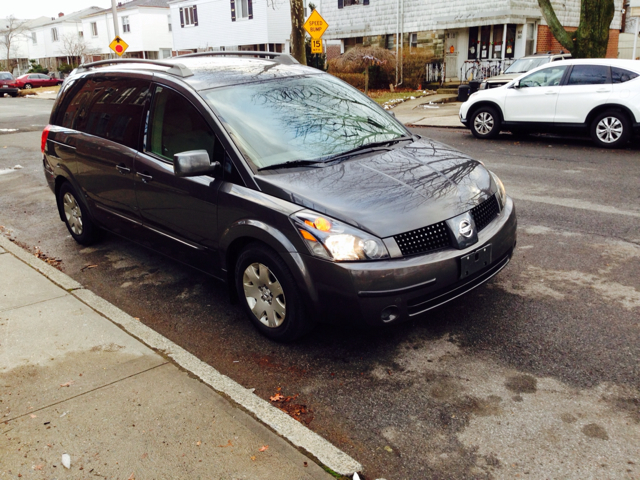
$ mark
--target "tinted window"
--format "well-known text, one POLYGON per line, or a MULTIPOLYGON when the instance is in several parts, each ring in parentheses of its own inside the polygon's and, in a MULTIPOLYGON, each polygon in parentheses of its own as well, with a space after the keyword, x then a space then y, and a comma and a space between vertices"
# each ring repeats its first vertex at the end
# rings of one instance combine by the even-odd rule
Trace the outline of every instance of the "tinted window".
POLYGON ((572 70, 569 78, 568 85, 588 85, 609 83, 608 78, 609 67, 602 65, 575 65, 572 70))
POLYGON ((166 159, 171 161, 176 153, 203 149, 208 151, 211 161, 218 161, 223 165, 224 157, 224 149, 209 126, 193 105, 181 95, 168 88, 157 86, 154 97, 151 115, 149 140, 147 144, 147 150, 166 159))
POLYGON ((138 148, 138 139, 145 103, 149 97, 149 82, 133 79, 112 79, 90 78, 74 96, 67 108, 62 120, 63 126, 111 140, 133 148, 138 148))
POLYGON ((633 72, 617 67, 611 67, 612 83, 623 83, 633 79, 637 78, 640 74, 633 72))
POLYGON ((10 73, 6 73, 2 72, 1 74, 0 72, 0 80, 13 80, 13 78, 11 74, 10 73))
POLYGON ((567 67, 565 66, 552 66, 554 67, 545 68, 535 72, 523 78, 520 82, 520 87, 546 87, 559 85, 567 67))

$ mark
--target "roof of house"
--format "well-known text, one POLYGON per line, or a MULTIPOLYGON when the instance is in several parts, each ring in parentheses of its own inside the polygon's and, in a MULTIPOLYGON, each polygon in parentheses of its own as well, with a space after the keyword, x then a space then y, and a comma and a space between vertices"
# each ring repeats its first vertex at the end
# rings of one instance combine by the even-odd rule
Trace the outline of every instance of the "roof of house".
MULTIPOLYGON (((127 2, 118 2, 117 11, 129 10, 142 7, 143 8, 169 8, 168 4, 170 0, 132 0, 127 2)), ((107 8, 105 9, 101 9, 86 16, 92 16, 104 14, 108 14, 112 12, 112 8, 107 8)))

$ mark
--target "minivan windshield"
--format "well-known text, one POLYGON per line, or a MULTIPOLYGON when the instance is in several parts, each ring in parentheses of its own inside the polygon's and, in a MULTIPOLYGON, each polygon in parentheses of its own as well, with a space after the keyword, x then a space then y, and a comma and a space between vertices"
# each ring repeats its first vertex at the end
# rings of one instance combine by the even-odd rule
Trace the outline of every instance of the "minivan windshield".
POLYGON ((406 137, 408 133, 406 129, 366 96, 331 75, 318 74, 212 89, 200 93, 212 107, 244 156, 259 169, 293 162, 297 165, 314 161, 321 162, 359 147, 406 137))
POLYGON ((549 62, 551 57, 546 57, 527 58, 523 58, 519 59, 510 66, 504 73, 507 74, 525 73, 532 69, 549 62))

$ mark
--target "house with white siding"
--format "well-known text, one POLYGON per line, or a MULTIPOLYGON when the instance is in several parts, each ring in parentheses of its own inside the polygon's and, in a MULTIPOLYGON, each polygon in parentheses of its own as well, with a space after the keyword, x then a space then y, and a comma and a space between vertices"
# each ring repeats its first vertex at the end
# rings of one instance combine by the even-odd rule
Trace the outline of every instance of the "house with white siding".
POLYGON ((288 52, 291 27, 289 0, 175 0, 170 2, 171 18, 173 29, 174 48, 181 53, 212 50, 240 50, 288 52))
MULTIPOLYGON (((117 17, 119 36, 129 45, 122 58, 136 58, 157 59, 168 58, 172 56, 173 44, 172 30, 173 26, 170 15, 168 0, 133 0, 126 2, 118 1, 117 6, 117 17)), ((94 60, 102 58, 110 58, 115 56, 108 46, 115 37, 112 8, 100 10, 82 18, 82 29, 84 33, 84 39, 92 51, 94 60)))
POLYGON ((97 7, 91 7, 66 15, 62 13, 47 21, 31 28, 30 38, 27 42, 29 59, 34 59, 44 67, 48 68, 52 72, 56 72, 59 64, 72 62, 66 39, 72 40, 74 44, 83 41, 84 35, 81 19, 85 16, 101 10, 97 7))
POLYGON ((30 68, 28 60, 31 56, 32 46, 37 44, 37 34, 35 29, 40 26, 51 21, 51 18, 43 16, 32 20, 25 20, 12 18, 0 19, 0 36, 6 34, 10 29, 18 33, 12 38, 8 57, 5 45, 0 46, 0 60, 11 72, 15 76, 19 76, 25 73, 30 68), (9 64, 5 63, 8 58, 9 64))
MULTIPOLYGON (((476 60, 485 65, 495 65, 499 68, 524 55, 551 50, 558 51, 562 48, 551 34, 543 18, 536 0, 498 0, 491 2, 475 0, 318 0, 317 9, 330 26, 322 37, 327 41, 329 57, 332 49, 341 53, 356 45, 377 45, 394 50, 400 55, 421 52, 444 63, 447 80, 466 79, 468 69, 476 60)), ((578 27, 580 14, 580 0, 553 0, 552 4, 561 23, 567 28, 578 27)), ((618 36, 621 26, 622 0, 615 0, 616 12, 610 27, 610 42, 607 57, 617 57, 618 36)))

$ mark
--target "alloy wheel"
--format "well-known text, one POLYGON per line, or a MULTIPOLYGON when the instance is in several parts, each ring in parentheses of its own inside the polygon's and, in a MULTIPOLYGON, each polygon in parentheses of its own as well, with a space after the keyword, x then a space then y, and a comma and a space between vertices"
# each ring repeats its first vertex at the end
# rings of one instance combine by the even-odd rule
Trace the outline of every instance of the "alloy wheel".
POLYGON ((243 285, 245 297, 248 305, 254 315, 261 323, 270 328, 277 328, 284 322, 286 314, 286 302, 282 286, 271 270, 263 264, 259 263, 252 263, 245 270, 243 276, 243 285))
POLYGON ((596 126, 596 135, 599 140, 604 143, 609 144, 613 143, 619 140, 623 133, 623 125, 619 118, 612 116, 608 116, 601 119, 596 126))
POLYGON ((83 231, 83 227, 82 212, 75 198, 71 193, 67 192, 63 198, 63 205, 65 218, 69 227, 74 234, 78 236, 82 235, 83 231))
POLYGON ((31 84, 27 84, 23 87, 26 89, 30 89, 32 88, 31 84))
POLYGON ((474 128, 479 134, 486 135, 490 133, 494 127, 494 117, 488 112, 484 111, 476 115, 474 121, 474 128))

